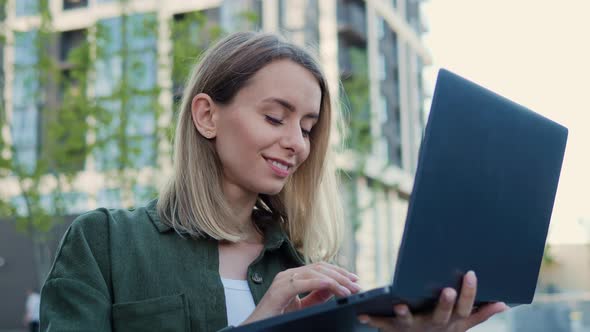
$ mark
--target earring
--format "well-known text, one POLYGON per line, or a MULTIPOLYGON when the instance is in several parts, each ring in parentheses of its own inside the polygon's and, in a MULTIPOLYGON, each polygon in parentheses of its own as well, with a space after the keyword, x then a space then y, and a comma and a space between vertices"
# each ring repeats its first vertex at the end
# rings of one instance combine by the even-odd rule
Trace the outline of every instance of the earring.
POLYGON ((206 131, 204 136, 209 139, 213 136, 213 133, 210 131, 206 131))

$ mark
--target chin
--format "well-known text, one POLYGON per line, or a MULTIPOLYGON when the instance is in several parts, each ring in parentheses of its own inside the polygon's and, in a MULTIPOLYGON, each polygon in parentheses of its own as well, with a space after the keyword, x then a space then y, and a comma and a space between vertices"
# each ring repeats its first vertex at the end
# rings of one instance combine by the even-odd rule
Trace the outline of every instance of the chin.
POLYGON ((285 183, 280 182, 282 183, 272 183, 266 184, 262 186, 259 186, 256 191, 260 194, 273 195, 277 195, 283 190, 285 183))
POLYGON ((267 188, 264 190, 260 190, 259 193, 273 196, 271 195, 276 195, 280 193, 283 188, 283 186, 279 187, 273 188, 267 188))

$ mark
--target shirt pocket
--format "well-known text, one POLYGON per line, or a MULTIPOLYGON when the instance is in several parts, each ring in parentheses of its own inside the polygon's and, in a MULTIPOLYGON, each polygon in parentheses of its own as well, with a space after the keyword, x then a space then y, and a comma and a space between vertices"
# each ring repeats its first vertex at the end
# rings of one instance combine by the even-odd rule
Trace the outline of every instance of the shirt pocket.
POLYGON ((119 303, 112 305, 112 322, 114 331, 160 331, 164 332, 171 331, 190 331, 190 318, 188 302, 185 294, 178 294, 176 295, 166 296, 134 302, 119 303))

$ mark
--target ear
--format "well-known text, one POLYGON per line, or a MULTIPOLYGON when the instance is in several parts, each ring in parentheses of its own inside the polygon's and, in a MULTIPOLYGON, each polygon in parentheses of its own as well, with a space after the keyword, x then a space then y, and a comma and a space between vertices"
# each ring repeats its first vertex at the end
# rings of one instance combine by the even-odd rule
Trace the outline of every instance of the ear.
POLYGON ((217 111, 218 111, 213 101, 210 96, 204 93, 200 93, 195 95, 191 103, 191 111, 193 123, 195 127, 201 135, 208 139, 212 139, 216 137, 217 111))

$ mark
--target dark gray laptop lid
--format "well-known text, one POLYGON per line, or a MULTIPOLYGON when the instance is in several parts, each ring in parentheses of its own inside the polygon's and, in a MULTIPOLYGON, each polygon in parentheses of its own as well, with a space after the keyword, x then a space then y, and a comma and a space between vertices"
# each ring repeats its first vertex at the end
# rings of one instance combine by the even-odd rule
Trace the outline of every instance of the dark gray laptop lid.
POLYGON ((444 286, 458 287, 461 276, 469 270, 475 270, 479 278, 477 302, 502 301, 511 304, 530 303, 534 295, 563 158, 568 132, 566 128, 480 86, 443 69, 439 73, 421 151, 394 278, 393 292, 401 298, 419 303, 431 294, 433 299, 444 286))

